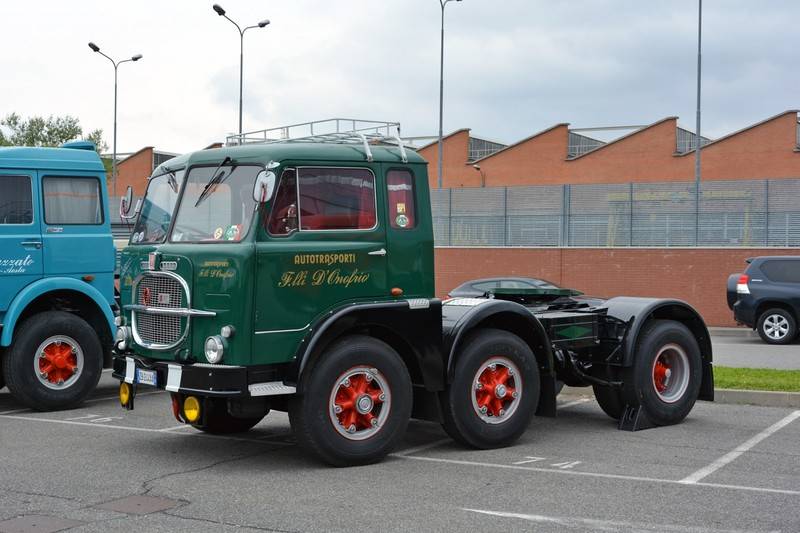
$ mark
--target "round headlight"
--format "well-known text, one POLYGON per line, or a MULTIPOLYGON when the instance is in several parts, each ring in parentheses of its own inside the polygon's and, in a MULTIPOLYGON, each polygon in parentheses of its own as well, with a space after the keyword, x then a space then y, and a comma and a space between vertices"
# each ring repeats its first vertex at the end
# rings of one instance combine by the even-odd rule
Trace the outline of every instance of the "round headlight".
POLYGON ((210 363, 217 363, 221 361, 223 356, 224 348, 222 340, 219 336, 209 336, 205 342, 205 356, 210 363))
POLYGON ((130 338, 129 329, 125 326, 121 326, 117 328, 115 336, 115 343, 118 350, 123 351, 127 348, 127 345, 130 338))

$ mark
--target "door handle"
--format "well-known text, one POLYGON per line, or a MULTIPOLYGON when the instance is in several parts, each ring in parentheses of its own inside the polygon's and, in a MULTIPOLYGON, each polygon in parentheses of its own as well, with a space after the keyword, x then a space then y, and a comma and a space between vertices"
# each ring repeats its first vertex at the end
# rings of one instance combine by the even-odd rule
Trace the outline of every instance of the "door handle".
POLYGON ((20 244, 24 247, 34 247, 37 249, 41 249, 42 247, 42 242, 40 241, 22 241, 20 244))
POLYGON ((368 251, 368 255, 373 256, 384 256, 388 253, 387 252, 384 248, 381 248, 381 249, 369 252, 368 251))

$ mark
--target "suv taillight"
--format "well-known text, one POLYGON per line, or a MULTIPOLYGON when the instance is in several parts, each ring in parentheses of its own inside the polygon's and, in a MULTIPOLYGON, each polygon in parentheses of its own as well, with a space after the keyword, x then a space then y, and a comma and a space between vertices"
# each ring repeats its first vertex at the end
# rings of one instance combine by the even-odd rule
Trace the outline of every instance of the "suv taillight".
POLYGON ((737 283, 737 294, 751 294, 749 289, 748 284, 750 277, 746 274, 741 274, 737 283))

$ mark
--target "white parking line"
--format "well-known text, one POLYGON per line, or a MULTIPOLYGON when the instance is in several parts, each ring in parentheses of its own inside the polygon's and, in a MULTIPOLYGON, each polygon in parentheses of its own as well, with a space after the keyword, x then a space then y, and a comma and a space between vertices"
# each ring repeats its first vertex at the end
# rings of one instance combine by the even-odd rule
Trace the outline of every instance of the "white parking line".
POLYGON ((0 415, 8 415, 16 413, 27 412, 31 410, 27 409, 19 409, 6 411, 0 412, 0 415))
POLYGON ((463 511, 493 516, 509 518, 515 518, 537 523, 553 524, 565 529, 589 528, 593 530, 610 531, 628 530, 635 531, 667 531, 677 533, 761 533, 750 530, 724 530, 693 526, 671 525, 602 520, 572 517, 555 517, 540 515, 516 513, 486 510, 463 508, 463 511))
MULTIPOLYGON (((466 466, 485 467, 495 469, 505 469, 559 475, 578 476, 621 480, 687 486, 682 481, 676 480, 614 474, 598 473, 574 470, 568 470, 541 468, 504 464, 449 459, 398 454, 391 454, 391 456, 409 460, 431 462, 466 466)), ((693 487, 705 487, 744 491, 759 492, 800 496, 800 491, 724 484, 699 482, 691 485, 693 487)))
POLYGON ((557 410, 565 409, 592 401, 592 398, 583 398, 572 401, 561 404, 557 404, 557 410))
POLYGON ((793 412, 781 420, 772 425, 756 435, 739 446, 735 449, 719 458, 707 466, 695 472, 680 481, 681 483, 688 484, 694 484, 721 468, 730 463, 743 454, 768 437, 800 417, 800 410, 793 412))
POLYGON ((88 422, 83 422, 32 417, 8 415, 4 415, 0 414, 0 418, 25 421, 80 426, 86 427, 110 429, 139 432, 158 433, 172 435, 198 437, 212 439, 237 441, 258 444, 263 444, 283 446, 293 446, 294 444, 283 442, 253 439, 237 437, 210 434, 201 432, 191 433, 164 431, 164 429, 175 429, 173 428, 156 429, 150 428, 143 428, 105 424, 100 424, 88 422))
POLYGON ((398 455, 411 455, 434 448, 446 443, 452 442, 452 439, 448 438, 439 440, 433 442, 408 449, 398 452, 398 455))

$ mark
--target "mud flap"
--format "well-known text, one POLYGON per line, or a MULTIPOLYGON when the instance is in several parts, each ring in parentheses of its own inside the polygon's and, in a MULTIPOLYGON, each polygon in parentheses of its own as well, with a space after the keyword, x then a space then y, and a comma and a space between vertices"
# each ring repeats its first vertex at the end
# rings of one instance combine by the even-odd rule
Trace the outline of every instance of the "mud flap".
POLYGON ((626 431, 636 431, 654 428, 657 427, 647 416, 642 406, 636 406, 626 405, 623 413, 619 421, 618 429, 626 431))

